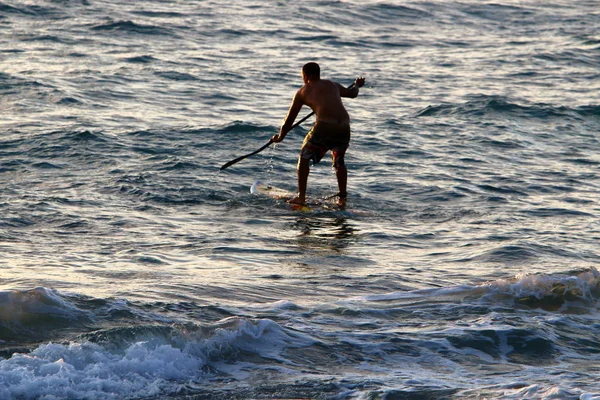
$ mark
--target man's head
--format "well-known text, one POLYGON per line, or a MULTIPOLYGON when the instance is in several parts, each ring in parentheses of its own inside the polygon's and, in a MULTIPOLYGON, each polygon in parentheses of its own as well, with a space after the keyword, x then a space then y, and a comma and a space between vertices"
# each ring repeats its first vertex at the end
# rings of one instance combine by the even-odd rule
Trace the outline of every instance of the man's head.
POLYGON ((310 80, 319 79, 320 79, 320 68, 318 64, 314 62, 310 62, 305 64, 302 68, 302 72, 303 80, 306 82, 310 80))

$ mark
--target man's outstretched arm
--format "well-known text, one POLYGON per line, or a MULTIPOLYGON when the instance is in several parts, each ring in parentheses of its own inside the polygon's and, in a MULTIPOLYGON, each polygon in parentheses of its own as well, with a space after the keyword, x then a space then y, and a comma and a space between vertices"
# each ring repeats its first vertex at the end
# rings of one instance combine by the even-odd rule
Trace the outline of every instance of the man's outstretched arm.
POLYGON ((339 84, 337 84, 340 90, 340 97, 354 98, 358 96, 360 87, 364 86, 365 81, 365 77, 359 77, 357 78, 356 78, 354 83, 350 88, 346 88, 339 84))

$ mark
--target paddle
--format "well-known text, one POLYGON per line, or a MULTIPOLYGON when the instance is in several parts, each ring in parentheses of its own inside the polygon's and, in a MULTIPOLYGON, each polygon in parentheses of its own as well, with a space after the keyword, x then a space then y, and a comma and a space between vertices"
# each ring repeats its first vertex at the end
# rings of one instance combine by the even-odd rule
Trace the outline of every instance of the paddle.
MULTIPOLYGON (((221 167, 220 170, 223 170, 236 163, 246 158, 256 154, 262 151, 274 142, 272 140, 268 140, 270 141, 257 150, 253 152, 239 157, 235 159, 228 162, 221 167)), ((314 114, 314 111, 309 114, 293 125, 290 129, 290 130, 295 128, 314 114)))

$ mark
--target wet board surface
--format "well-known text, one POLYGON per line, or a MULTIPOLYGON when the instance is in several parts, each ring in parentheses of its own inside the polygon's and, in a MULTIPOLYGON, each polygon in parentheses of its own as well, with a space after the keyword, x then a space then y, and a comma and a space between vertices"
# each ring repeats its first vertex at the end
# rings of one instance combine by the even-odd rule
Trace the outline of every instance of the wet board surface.
POLYGON ((286 203, 292 210, 306 211, 325 210, 329 210, 333 211, 340 210, 339 208, 332 199, 308 199, 307 204, 300 205, 298 204, 290 204, 286 202, 290 200, 296 195, 293 192, 273 186, 273 185, 264 183, 260 181, 257 181, 251 186, 250 191, 252 194, 266 196, 286 203))

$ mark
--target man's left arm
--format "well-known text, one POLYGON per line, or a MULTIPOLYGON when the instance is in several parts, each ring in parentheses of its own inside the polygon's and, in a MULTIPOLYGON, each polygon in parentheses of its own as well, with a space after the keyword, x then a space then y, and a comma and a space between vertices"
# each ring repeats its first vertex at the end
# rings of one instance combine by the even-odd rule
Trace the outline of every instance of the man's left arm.
POLYGON ((365 77, 359 77, 355 79, 354 83, 351 87, 347 88, 346 88, 339 84, 337 84, 340 90, 340 96, 343 97, 351 98, 355 98, 358 96, 360 87, 364 86, 365 81, 365 77))

